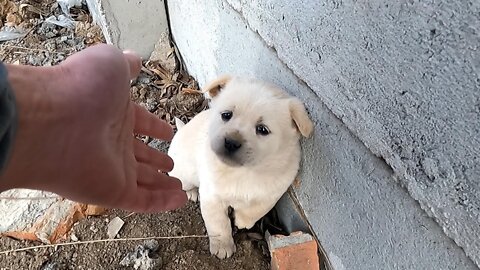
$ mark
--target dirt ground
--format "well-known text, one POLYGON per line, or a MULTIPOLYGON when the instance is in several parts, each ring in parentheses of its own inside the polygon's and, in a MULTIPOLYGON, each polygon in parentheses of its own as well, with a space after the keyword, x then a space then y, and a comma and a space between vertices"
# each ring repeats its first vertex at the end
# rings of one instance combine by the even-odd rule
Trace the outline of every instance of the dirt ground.
MULTIPOLYGON (((266 229, 281 232, 276 224, 274 211, 267 218, 262 220, 250 231, 235 232, 237 251, 232 258, 220 260, 209 254, 208 238, 161 239, 151 240, 103 242, 46 248, 0 254, 0 269, 40 269, 44 270, 75 269, 246 269, 269 269, 268 251, 263 236, 266 229)), ((94 25, 86 7, 72 8, 71 12, 75 27, 71 28, 62 27, 45 22, 46 17, 63 14, 56 1, 23 0, 19 1, 0 0, 0 14, 2 30, 13 29, 22 31, 26 36, 12 40, 0 42, 0 57, 5 63, 26 64, 41 66, 54 65, 63 60, 69 55, 97 43, 104 42, 100 29, 94 25)), ((120 217, 125 223, 116 238, 155 237, 162 236, 173 237, 194 235, 205 236, 206 232, 198 205, 190 202, 185 208, 166 213, 154 214, 133 214, 118 210, 111 210, 99 217, 89 217, 78 222, 71 231, 69 242, 106 239, 107 225, 113 218, 120 217)), ((198 84, 181 69, 173 73, 166 72, 158 63, 146 61, 141 75, 132 85, 131 98, 173 125, 174 115, 186 121, 207 107, 207 103, 198 91, 198 84)), ((42 244, 0 237, 0 252, 42 244)), ((165 150, 169 145, 147 138, 142 138, 153 147, 165 150)))
MULTIPOLYGON (((268 269, 268 261, 256 243, 249 240, 240 240, 237 235, 237 253, 232 257, 224 260, 220 260, 210 255, 206 238, 177 239, 167 240, 151 240, 99 243, 52 248, 12 253, 8 255, 0 255, 0 269, 39 269, 46 270, 67 269, 164 269, 168 270, 181 269, 212 269, 268 269), (129 261, 128 256, 133 256, 133 260, 129 261), (136 268, 134 259, 138 259, 136 268), (146 250, 145 254, 141 254, 143 250, 146 250)), ((117 210, 111 211, 106 215, 101 217, 90 217, 79 222, 74 226, 72 233, 79 241, 106 239, 107 223, 114 217, 120 217, 126 222, 117 237, 122 238, 161 236, 205 235, 206 233, 198 205, 190 202, 185 208, 167 213, 157 214, 135 214, 127 217, 129 213, 117 210)), ((6 238, 0 238, 0 250, 6 250, 15 249, 33 245, 34 243, 6 238)))

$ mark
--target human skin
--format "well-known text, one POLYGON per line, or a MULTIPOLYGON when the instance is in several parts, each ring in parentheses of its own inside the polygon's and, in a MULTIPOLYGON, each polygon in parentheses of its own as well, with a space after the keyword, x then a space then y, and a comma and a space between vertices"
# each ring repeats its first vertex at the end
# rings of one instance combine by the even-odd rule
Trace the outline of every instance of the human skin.
POLYGON ((183 206, 187 200, 186 194, 182 189, 180 181, 165 174, 173 168, 173 162, 171 158, 135 139, 134 134, 145 135, 167 141, 173 139, 172 127, 129 99, 130 80, 138 76, 141 68, 141 59, 133 52, 122 52, 112 46, 103 44, 91 47, 73 55, 57 66, 49 67, 38 67, 18 65, 7 65, 9 83, 16 97, 18 117, 18 127, 10 157, 6 167, 0 176, 0 191, 16 188, 36 189, 53 192, 71 200, 113 208, 118 208, 138 212, 155 212, 171 210, 183 206))

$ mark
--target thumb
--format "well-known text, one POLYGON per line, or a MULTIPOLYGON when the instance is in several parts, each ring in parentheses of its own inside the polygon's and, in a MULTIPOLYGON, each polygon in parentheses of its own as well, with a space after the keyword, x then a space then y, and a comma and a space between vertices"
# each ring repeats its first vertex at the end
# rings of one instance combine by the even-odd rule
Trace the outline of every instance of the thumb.
POLYGON ((132 51, 127 50, 123 52, 123 54, 129 65, 130 73, 130 79, 135 79, 140 73, 142 65, 142 60, 139 55, 132 51))

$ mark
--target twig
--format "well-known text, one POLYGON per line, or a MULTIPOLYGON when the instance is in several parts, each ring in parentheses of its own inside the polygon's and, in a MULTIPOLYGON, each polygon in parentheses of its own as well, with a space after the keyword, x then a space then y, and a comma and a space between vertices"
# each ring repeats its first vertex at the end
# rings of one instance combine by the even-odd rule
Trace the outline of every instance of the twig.
POLYGON ((177 239, 200 238, 208 238, 208 235, 188 235, 186 236, 169 236, 149 237, 129 238, 107 239, 93 240, 73 242, 62 243, 46 245, 41 245, 29 247, 8 250, 0 252, 0 255, 8 255, 9 253, 13 253, 17 252, 26 251, 43 248, 54 248, 62 246, 66 246, 79 245, 99 243, 114 242, 138 241, 146 240, 159 239, 177 239))
MULTIPOLYGON (((9 48, 23 50, 31 51, 46 52, 54 54, 68 53, 68 51, 52 51, 44 49, 32 48, 22 46, 5 44, 1 44, 0 47, 5 48, 9 48)), ((17 52, 14 53, 18 53, 18 50, 17 52)))
POLYGON ((124 217, 122 218, 125 219, 126 219, 135 214, 136 214, 136 212, 132 212, 130 213, 124 217))

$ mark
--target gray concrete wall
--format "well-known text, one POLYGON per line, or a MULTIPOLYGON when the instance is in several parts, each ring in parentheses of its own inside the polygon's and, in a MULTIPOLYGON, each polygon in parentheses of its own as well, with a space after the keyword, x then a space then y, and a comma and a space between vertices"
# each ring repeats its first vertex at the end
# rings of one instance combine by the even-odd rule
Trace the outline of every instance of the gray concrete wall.
POLYGON ((153 50, 156 43, 162 37, 169 36, 168 25, 164 1, 162 0, 150 0, 146 1, 138 0, 87 0, 87 3, 96 23, 100 25, 106 38, 107 43, 113 44, 121 49, 129 49, 134 50, 141 55, 144 59, 148 59, 153 50))
POLYGON ((168 0, 172 33, 189 70, 202 84, 222 73, 246 74, 274 82, 305 101, 316 125, 314 138, 303 142, 304 151, 300 185, 295 191, 304 211, 335 269, 476 269, 480 262, 479 154, 480 150, 480 110, 479 3, 464 1, 441 3, 407 1, 392 3, 381 1, 246 1, 230 0, 204 1, 168 0))

